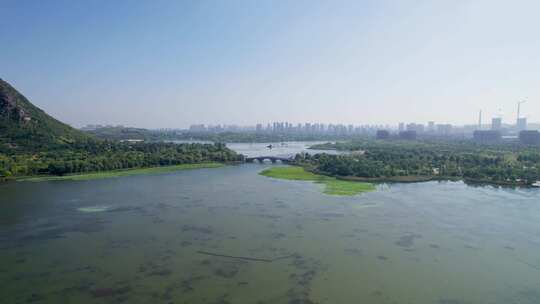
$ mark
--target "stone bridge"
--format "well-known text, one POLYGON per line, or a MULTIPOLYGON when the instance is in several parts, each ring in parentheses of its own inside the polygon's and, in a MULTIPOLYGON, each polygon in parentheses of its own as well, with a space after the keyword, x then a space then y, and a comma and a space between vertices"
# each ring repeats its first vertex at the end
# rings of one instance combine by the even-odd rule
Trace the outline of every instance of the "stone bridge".
POLYGON ((252 162, 259 161, 257 162, 262 163, 266 160, 268 160, 272 162, 273 163, 275 163, 279 161, 283 163, 289 163, 294 161, 294 159, 293 157, 289 157, 269 156, 258 156, 256 157, 249 157, 245 158, 245 161, 249 163, 254 163, 252 162))

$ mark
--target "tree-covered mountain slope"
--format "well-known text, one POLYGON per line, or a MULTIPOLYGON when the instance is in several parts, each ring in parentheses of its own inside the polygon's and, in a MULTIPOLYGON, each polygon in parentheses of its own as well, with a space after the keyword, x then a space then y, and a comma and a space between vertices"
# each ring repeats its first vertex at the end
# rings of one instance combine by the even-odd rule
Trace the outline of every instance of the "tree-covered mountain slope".
POLYGON ((52 117, 34 105, 6 81, 0 79, 0 152, 26 151, 39 150, 72 144, 77 141, 84 141, 88 139, 88 135, 61 122, 52 117))
POLYGON ((0 181, 26 176, 45 175, 58 175, 75 174, 137 168, 143 168, 219 162, 232 162, 241 161, 244 157, 227 148, 224 144, 178 144, 161 142, 145 143, 124 143, 117 140, 100 139, 71 127, 53 118, 34 105, 7 82, 0 79, 0 181))

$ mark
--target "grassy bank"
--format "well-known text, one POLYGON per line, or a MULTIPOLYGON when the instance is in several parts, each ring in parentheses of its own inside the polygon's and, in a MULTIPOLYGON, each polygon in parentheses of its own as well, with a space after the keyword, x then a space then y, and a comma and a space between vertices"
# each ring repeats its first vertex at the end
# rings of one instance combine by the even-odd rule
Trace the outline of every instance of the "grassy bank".
POLYGON ((290 166, 286 167, 274 167, 264 170, 259 174, 269 177, 290 180, 295 180, 310 181, 323 184, 325 185, 324 193, 332 195, 346 195, 350 196, 359 194, 365 192, 374 190, 375 188, 373 184, 353 181, 339 180, 335 178, 316 174, 306 171, 304 168, 296 166, 290 166))
POLYGON ((516 181, 497 181, 486 179, 474 179, 451 176, 401 176, 389 177, 373 178, 369 178, 350 176, 341 176, 336 178, 342 180, 365 182, 372 183, 413 183, 433 181, 462 181, 467 184, 476 185, 486 185, 508 187, 531 187, 531 185, 524 182, 516 181))
MULTIPOLYGON (((352 176, 341 176, 336 178, 341 180, 356 181, 362 182, 381 183, 411 183, 424 182, 436 180, 441 180, 440 178, 433 176, 400 176, 388 177, 372 178, 368 178, 352 176)), ((449 180, 448 178, 443 180, 449 180)))
POLYGON ((211 162, 207 163, 185 164, 170 166, 143 168, 97 172, 73 175, 55 176, 42 176, 18 178, 17 181, 29 181, 34 182, 64 180, 86 180, 101 179, 119 177, 136 175, 166 173, 184 170, 207 168, 215 168, 224 166, 224 164, 215 162, 211 162))

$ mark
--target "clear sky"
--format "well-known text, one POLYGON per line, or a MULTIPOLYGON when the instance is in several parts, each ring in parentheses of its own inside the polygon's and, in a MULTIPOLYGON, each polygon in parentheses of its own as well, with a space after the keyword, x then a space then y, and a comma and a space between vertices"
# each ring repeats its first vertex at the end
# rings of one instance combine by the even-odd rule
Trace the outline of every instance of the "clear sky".
POLYGON ((486 118, 500 114, 506 122, 515 121, 517 100, 527 99, 521 110, 531 121, 540 121, 540 1, 454 0, 442 1, 279 1, 224 1, 92 1, 72 0, 60 1, 0 0, 0 77, 10 82, 38 106, 61 120, 76 126, 92 123, 115 124, 154 128, 185 127, 193 123, 251 124, 272 121, 372 124, 396 124, 401 121, 425 123, 430 120, 460 124, 476 123, 479 109, 483 109, 486 118))

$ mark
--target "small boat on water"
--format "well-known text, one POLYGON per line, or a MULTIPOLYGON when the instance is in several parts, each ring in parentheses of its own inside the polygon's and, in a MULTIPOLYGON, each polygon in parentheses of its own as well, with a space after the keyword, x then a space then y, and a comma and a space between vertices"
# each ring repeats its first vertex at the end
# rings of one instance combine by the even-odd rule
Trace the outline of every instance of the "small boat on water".
POLYGON ((540 187, 540 181, 538 181, 534 183, 531 185, 534 187, 540 187))

